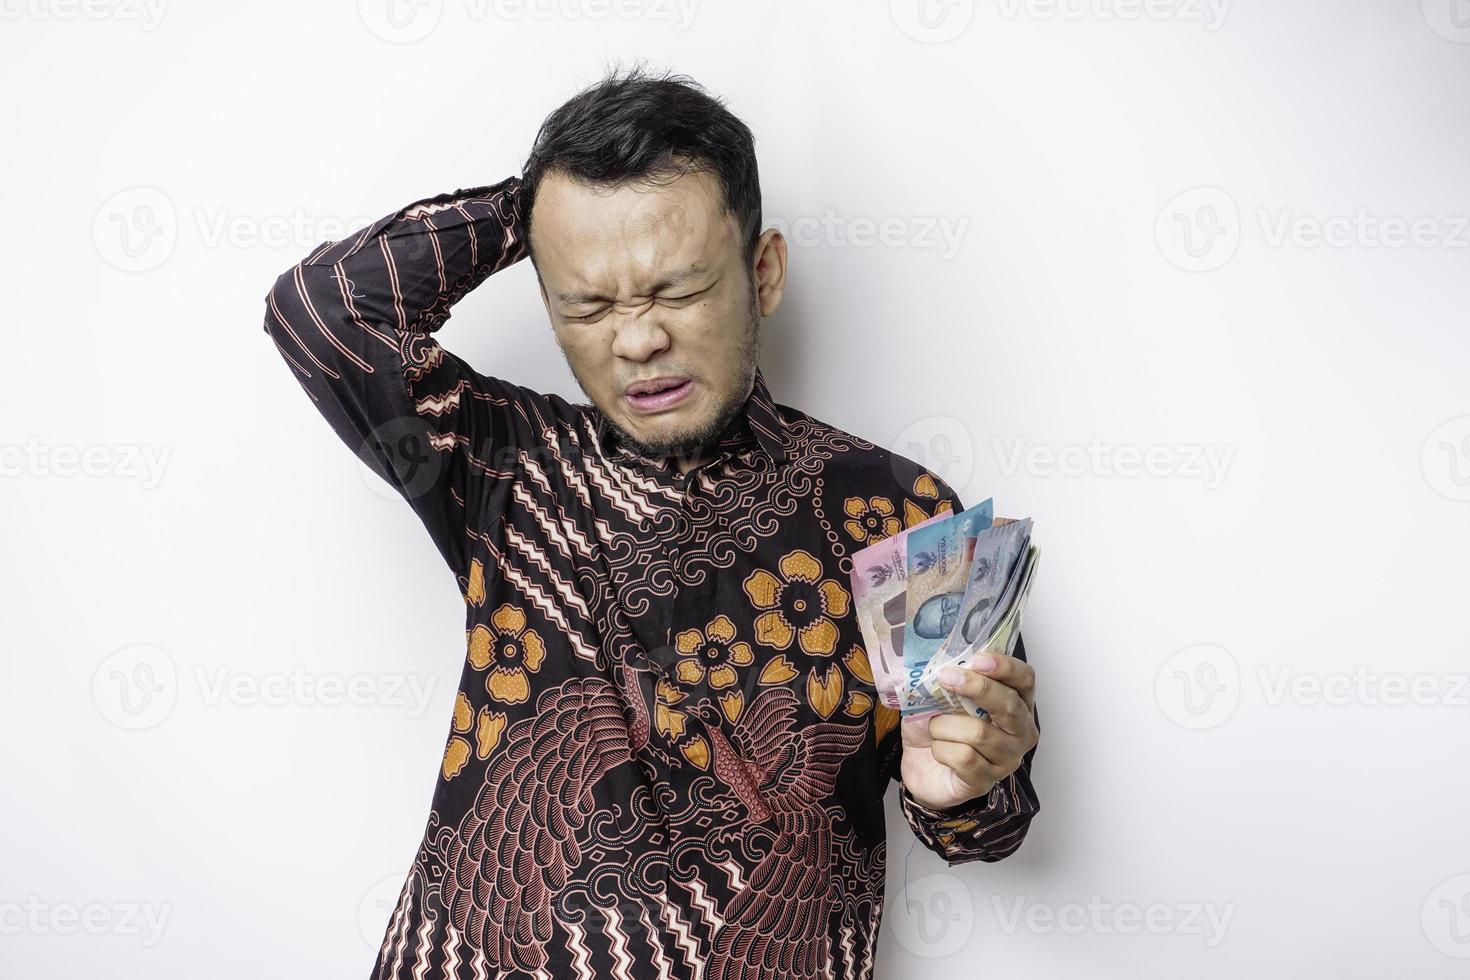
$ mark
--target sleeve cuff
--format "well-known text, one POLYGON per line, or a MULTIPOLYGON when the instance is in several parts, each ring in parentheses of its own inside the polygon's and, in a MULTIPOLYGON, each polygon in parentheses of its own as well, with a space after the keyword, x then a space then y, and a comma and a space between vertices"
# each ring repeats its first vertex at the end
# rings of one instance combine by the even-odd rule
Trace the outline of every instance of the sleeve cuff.
POLYGON ((904 806, 913 812, 932 821, 955 819, 967 819, 998 812, 1002 809, 1004 794, 1000 792, 1001 783, 996 783, 988 793, 957 804, 952 807, 941 810, 935 810, 919 802, 909 791, 906 785, 901 784, 900 797, 904 806))

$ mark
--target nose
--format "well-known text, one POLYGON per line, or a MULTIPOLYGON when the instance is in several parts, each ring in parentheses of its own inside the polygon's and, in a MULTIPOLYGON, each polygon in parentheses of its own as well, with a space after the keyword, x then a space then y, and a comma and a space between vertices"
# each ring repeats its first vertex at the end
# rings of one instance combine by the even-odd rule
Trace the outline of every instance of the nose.
POLYGON ((670 335, 659 322, 651 309, 646 308, 641 312, 618 314, 615 324, 612 351, 615 356, 637 362, 645 362, 670 346, 670 335))

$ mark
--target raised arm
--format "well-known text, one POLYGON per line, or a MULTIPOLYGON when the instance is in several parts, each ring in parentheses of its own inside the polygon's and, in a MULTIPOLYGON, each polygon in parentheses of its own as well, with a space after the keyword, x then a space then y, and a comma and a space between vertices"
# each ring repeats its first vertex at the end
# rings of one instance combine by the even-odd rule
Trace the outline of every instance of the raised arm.
POLYGON ((325 243, 279 277, 267 296, 264 328, 322 416, 353 451, 410 502, 455 574, 465 575, 469 538, 478 527, 492 486, 513 458, 517 426, 513 410, 520 388, 479 374, 436 342, 433 333, 449 319, 450 307, 486 278, 526 256, 519 234, 519 177, 416 201, 340 241, 325 243))

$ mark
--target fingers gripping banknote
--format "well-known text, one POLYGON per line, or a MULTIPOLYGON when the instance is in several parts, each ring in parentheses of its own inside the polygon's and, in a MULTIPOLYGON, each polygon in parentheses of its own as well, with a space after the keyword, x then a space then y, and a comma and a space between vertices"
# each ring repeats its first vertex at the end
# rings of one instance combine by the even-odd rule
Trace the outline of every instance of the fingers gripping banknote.
POLYGON ((1032 520, 993 519, 993 501, 987 500, 959 514, 943 513, 854 554, 852 579, 860 626, 871 655, 875 683, 881 702, 910 718, 951 711, 984 717, 986 713, 967 698, 944 689, 938 682, 938 672, 947 665, 966 666, 973 658, 986 653, 1012 654, 1040 554, 1031 542, 1032 520))

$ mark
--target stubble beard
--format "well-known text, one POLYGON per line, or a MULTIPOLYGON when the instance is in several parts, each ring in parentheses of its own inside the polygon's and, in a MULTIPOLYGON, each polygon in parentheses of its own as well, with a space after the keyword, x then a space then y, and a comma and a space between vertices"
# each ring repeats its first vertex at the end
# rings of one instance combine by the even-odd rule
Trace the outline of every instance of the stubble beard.
MULTIPOLYGON (((644 442, 603 412, 606 422, 615 430, 618 440, 627 447, 651 459, 671 458, 686 461, 699 459, 741 412, 752 388, 757 367, 760 345, 760 316, 757 293, 752 283, 744 335, 736 356, 743 363, 740 382, 718 407, 707 422, 692 429, 677 433, 660 442, 644 442)), ((573 367, 574 378, 591 403, 592 397, 573 367)))

